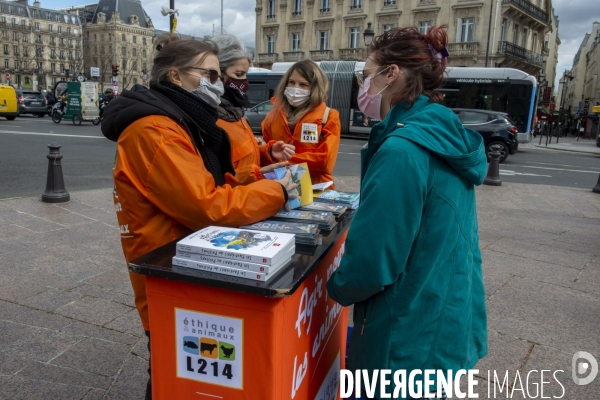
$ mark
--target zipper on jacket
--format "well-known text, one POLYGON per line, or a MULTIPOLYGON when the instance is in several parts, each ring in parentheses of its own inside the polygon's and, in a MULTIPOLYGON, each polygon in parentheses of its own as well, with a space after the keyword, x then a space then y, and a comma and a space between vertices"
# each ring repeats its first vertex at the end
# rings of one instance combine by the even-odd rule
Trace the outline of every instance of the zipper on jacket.
POLYGON ((242 126, 245 128, 243 129, 247 129, 247 127, 245 123, 244 122, 244 118, 243 118, 240 120, 242 124, 242 126))
POLYGON ((361 329, 361 336, 363 335, 366 322, 366 318, 364 318, 363 323, 361 329))

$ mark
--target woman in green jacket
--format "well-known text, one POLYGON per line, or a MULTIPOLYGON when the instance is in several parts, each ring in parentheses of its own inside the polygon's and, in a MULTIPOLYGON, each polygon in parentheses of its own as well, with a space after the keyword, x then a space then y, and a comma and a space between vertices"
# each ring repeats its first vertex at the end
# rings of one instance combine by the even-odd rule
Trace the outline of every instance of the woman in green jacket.
MULTIPOLYGON (((453 112, 440 104, 443 98, 436 90, 442 86, 448 56, 446 26, 432 28, 424 35, 415 28, 393 29, 374 39, 369 48, 365 69, 357 73, 359 86, 358 105, 366 115, 382 121, 374 126, 361 156, 361 204, 350 227, 341 264, 328 281, 327 288, 330 296, 344 307, 354 304, 354 322, 349 351, 349 369, 378 370, 406 370, 407 378, 412 370, 458 370, 471 368, 487 354, 487 325, 477 221, 475 187, 483 182, 487 166, 482 137, 476 132, 465 128, 453 112)), ((422 398, 424 394, 408 392, 399 398, 422 398)), ((428 386, 431 393, 436 393, 436 384, 428 386)), ((416 377, 424 382, 423 374, 416 377)))

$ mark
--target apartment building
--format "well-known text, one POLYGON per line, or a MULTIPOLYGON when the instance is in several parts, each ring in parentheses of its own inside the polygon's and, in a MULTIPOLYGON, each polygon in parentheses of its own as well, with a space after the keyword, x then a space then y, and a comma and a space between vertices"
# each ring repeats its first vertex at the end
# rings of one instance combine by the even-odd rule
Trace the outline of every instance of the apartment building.
POLYGON ((479 1, 461 0, 256 0, 256 49, 258 66, 269 68, 274 62, 310 59, 315 61, 336 60, 365 60, 364 30, 371 27, 377 35, 396 27, 416 26, 424 33, 430 26, 448 24, 450 66, 489 66, 517 68, 537 76, 546 71, 546 58, 553 64, 557 58, 548 58, 549 50, 545 45, 545 37, 551 30, 551 0, 485 0, 479 1))
POLYGON ((42 8, 40 1, 36 1, 29 7, 27 0, 11 1, 0 0, 0 34, 3 53, 3 58, 0 66, 2 70, 2 81, 20 88, 29 89, 47 88, 70 75, 82 73, 83 69, 83 52, 81 36, 81 23, 78 16, 62 11, 42 8))

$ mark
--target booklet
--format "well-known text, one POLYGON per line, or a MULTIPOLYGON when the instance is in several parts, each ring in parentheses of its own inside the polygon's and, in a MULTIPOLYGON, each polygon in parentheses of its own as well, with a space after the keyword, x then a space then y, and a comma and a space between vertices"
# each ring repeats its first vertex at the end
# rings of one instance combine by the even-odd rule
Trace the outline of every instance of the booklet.
POLYGON ((329 187, 333 185, 333 181, 327 181, 329 182, 324 182, 316 184, 313 184, 312 187, 313 191, 323 191, 329 187))
POLYGON ((291 210, 313 202, 313 196, 312 185, 308 168, 306 163, 298 164, 276 169, 271 173, 268 173, 264 175, 266 179, 277 180, 283 179, 287 171, 290 170, 292 179, 298 186, 292 193, 297 194, 297 198, 288 200, 291 210))
POLYGON ((188 236, 177 243, 175 250, 196 253, 217 257, 234 259, 254 263, 268 265, 275 265, 289 251, 290 247, 295 247, 294 235, 290 234, 274 232, 266 232, 214 226, 210 226, 188 236))

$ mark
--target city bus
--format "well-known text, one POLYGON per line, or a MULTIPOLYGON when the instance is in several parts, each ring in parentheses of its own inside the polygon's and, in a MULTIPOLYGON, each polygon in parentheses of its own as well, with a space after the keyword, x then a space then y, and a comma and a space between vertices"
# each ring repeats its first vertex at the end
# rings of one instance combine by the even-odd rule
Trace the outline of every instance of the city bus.
MULTIPOLYGON (((450 67, 447 71, 447 78, 444 85, 440 90, 444 97, 444 105, 450 108, 469 108, 505 112, 518 129, 517 139, 519 143, 527 143, 531 141, 537 106, 537 81, 535 77, 517 69, 501 68, 450 67)), ((343 61, 317 62, 324 71, 330 80, 327 105, 339 111, 342 124, 342 135, 354 137, 368 137, 372 126, 379 121, 367 117, 359 110, 357 102, 358 86, 353 72, 364 69, 364 62, 343 61)), ((251 68, 248 74, 250 86, 248 93, 249 101, 248 108, 270 99, 273 95, 281 78, 293 63, 289 62, 274 63, 271 69, 251 68)))

